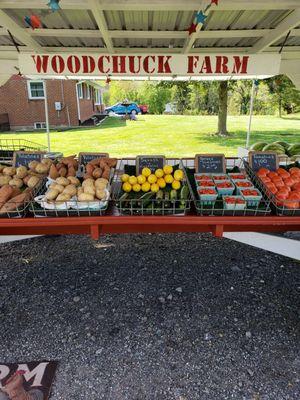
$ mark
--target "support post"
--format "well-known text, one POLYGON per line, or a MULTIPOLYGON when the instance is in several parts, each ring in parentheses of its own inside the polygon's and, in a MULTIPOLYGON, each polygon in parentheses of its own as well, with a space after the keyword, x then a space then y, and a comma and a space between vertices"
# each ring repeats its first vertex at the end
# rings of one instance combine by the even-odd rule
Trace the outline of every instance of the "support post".
POLYGON ((257 81, 255 80, 253 80, 252 85, 251 95, 250 106, 250 113, 249 118, 247 136, 246 143, 246 147, 248 150, 250 142, 250 137, 252 121, 253 111, 255 94, 257 86, 257 81))
POLYGON ((43 81, 44 87, 44 94, 45 100, 44 98, 45 108, 45 114, 46 132, 47 136, 48 152, 52 151, 51 150, 50 139, 50 135, 49 118, 48 102, 47 95, 47 91, 46 82, 45 80, 43 81))

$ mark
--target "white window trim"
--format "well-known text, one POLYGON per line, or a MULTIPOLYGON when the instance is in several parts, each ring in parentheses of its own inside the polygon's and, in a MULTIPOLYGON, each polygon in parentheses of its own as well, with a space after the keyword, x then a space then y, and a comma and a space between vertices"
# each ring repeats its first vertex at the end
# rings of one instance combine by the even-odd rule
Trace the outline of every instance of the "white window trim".
POLYGON ((90 86, 86 84, 85 87, 86 85, 86 99, 89 100, 91 99, 91 88, 90 86))
POLYGON ((46 122, 34 122, 34 129, 46 129, 46 122), (40 124, 41 126, 40 128, 35 127, 37 126, 35 125, 40 124), (41 125, 45 125, 43 126, 41 125))
POLYGON ((45 98, 45 82, 42 80, 27 80, 28 98, 31 100, 44 100, 45 98), (43 85, 44 96, 34 97, 32 97, 31 90, 31 83, 42 83, 43 85))
POLYGON ((77 86, 77 93, 78 99, 83 99, 83 85, 82 83, 78 83, 77 86), (81 94, 79 94, 79 90, 78 89, 80 85, 81 91, 80 89, 81 94))
POLYGON ((101 96, 102 98, 101 94, 101 90, 99 89, 95 89, 95 105, 101 105, 101 96), (98 93, 98 97, 97 99, 97 95, 98 93))

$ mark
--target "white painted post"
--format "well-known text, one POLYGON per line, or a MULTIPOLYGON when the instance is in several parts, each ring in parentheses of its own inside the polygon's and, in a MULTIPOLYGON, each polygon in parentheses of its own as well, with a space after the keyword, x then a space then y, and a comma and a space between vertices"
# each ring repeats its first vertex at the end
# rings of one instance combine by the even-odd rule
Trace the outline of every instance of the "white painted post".
POLYGON ((43 81, 44 85, 44 94, 45 112, 46 132, 47 136, 48 150, 49 153, 51 151, 50 142, 50 134, 49 119, 49 115, 47 93, 46 82, 45 80, 43 81))
POLYGON ((252 85, 251 97, 250 104, 250 112, 248 126, 247 137, 246 142, 246 146, 247 150, 249 148, 250 138, 251 128, 253 112, 254 100, 256 87, 256 83, 255 80, 253 80, 252 85))

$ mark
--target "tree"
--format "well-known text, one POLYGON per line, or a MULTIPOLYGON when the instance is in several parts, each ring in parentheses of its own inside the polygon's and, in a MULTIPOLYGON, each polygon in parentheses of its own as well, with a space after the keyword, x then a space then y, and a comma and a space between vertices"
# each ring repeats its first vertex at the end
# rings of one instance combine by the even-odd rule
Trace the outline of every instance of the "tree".
POLYGON ((300 93, 296 89, 292 82, 287 76, 283 75, 278 76, 274 77, 267 80, 268 85, 270 93, 275 96, 277 102, 279 115, 281 118, 283 109, 287 114, 297 112, 300 108, 300 93))
POLYGON ((220 81, 219 86, 219 102, 218 123, 218 130, 217 134, 220 135, 228 135, 227 126, 227 118, 228 98, 228 81, 220 81))

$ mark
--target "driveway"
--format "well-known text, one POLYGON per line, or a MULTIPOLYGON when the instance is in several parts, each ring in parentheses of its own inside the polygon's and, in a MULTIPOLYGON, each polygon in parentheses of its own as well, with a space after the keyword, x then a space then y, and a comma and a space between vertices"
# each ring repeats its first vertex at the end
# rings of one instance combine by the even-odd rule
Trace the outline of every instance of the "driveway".
POLYGON ((52 400, 222 400, 226 399, 247 400, 287 400, 300 398, 300 344, 299 325, 300 263, 295 261, 224 239, 213 238, 207 234, 136 235, 107 236, 96 242, 85 236, 71 236, 41 237, 19 242, 0 245, 0 361, 5 362, 53 359, 60 361, 51 396, 52 400))

